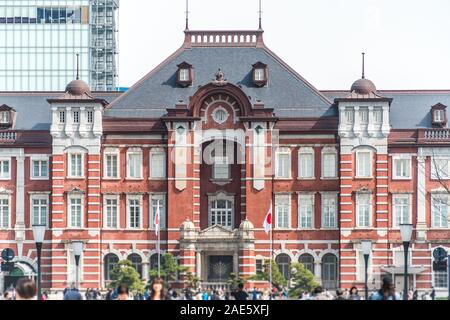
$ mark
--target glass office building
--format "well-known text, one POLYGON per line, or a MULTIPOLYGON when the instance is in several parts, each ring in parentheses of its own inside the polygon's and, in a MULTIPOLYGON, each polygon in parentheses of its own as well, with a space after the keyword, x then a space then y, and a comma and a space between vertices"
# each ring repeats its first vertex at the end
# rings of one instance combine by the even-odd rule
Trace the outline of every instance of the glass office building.
POLYGON ((90 85, 92 90, 101 91, 115 90, 118 78, 117 69, 117 37, 119 0, 0 0, 0 91, 54 91, 63 90, 68 82, 74 79, 76 74, 76 54, 80 53, 80 77, 90 85))

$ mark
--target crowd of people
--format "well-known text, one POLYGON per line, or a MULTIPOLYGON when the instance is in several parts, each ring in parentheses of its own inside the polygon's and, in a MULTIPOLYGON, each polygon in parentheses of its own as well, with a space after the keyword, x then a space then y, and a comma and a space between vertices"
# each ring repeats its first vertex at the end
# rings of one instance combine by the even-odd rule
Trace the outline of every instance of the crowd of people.
MULTIPOLYGON (((269 289, 261 290, 254 288, 248 291, 244 290, 244 284, 240 283, 235 290, 208 290, 200 287, 196 289, 189 288, 180 291, 170 288, 166 291, 164 281, 160 278, 155 278, 143 293, 137 293, 133 294, 125 284, 120 285, 115 289, 109 289, 106 293, 102 293, 99 288, 89 288, 82 294, 74 283, 62 292, 43 292, 41 296, 41 300, 283 300, 295 298, 296 297, 289 297, 287 288, 279 288, 273 287, 271 292, 269 289)), ((364 294, 361 294, 355 286, 348 290, 337 289, 334 294, 326 290, 319 286, 310 292, 306 291, 302 292, 297 299, 302 300, 364 300, 364 294)), ((3 300, 37 300, 37 290, 35 282, 31 279, 23 278, 18 281, 14 289, 5 291, 3 295, 3 300)), ((391 277, 383 277, 381 289, 370 293, 369 300, 403 300, 402 291, 397 292, 391 277)), ((435 290, 433 289, 429 292, 420 293, 416 290, 411 290, 408 294, 408 300, 435 300, 436 296, 435 290)))

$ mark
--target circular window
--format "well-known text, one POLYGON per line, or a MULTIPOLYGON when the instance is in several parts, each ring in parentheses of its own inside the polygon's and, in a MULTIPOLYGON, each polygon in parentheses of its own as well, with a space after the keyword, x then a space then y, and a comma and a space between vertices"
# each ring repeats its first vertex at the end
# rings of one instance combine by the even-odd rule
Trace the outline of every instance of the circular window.
POLYGON ((225 122, 228 118, 228 113, 224 108, 220 107, 213 112, 213 118, 217 123, 221 124, 225 122))

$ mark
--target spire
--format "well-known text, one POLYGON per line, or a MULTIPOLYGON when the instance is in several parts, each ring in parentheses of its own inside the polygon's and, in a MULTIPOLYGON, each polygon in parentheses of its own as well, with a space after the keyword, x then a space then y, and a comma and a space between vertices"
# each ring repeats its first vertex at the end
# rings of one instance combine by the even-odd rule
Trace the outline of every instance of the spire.
POLYGON ((76 80, 79 80, 79 53, 77 53, 76 56, 77 61, 76 74, 76 80))
POLYGON ((188 30, 189 30, 189 0, 186 0, 186 12, 185 10, 186 18, 186 25, 185 29, 188 30))
POLYGON ((362 79, 365 79, 365 54, 363 51, 362 56, 362 79))
POLYGON ((262 0, 259 0, 259 12, 258 10, 259 16, 259 30, 262 30, 262 0))

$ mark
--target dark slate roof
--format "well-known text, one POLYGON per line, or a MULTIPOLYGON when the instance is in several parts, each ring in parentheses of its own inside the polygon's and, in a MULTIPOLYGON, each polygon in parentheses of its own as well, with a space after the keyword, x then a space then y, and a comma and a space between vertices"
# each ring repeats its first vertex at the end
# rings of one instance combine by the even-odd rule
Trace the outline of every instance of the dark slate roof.
MULTIPOLYGON (((14 122, 13 130, 34 130, 38 131, 43 130, 47 131, 50 130, 51 122, 51 109, 47 99, 55 99, 60 97, 64 92, 0 92, 0 105, 5 104, 12 108, 16 111, 16 118, 14 122)), ((91 94, 96 98, 103 99, 110 102, 123 93, 115 92, 95 92, 91 94)))
POLYGON ((193 96, 199 87, 210 83, 214 80, 214 76, 219 68, 223 71, 228 82, 241 87, 252 103, 261 100, 267 108, 274 108, 275 115, 279 117, 317 117, 336 116, 336 109, 331 107, 332 102, 327 99, 267 48, 256 47, 183 47, 167 60, 135 85, 125 94, 120 98, 113 102, 106 112, 106 116, 122 118, 133 117, 160 117, 166 114, 166 108, 174 108, 179 99, 189 103, 189 97, 193 96), (185 61, 194 67, 194 82, 191 87, 183 88, 176 84, 177 65, 185 61), (255 87, 252 83, 252 65, 259 61, 268 65, 269 79, 267 86, 261 88, 255 87))
MULTIPOLYGON (((393 99, 391 106, 390 117, 391 124, 394 129, 412 129, 431 128, 431 107, 439 103, 441 103, 449 107, 448 113, 450 110, 450 90, 380 90, 376 92, 381 96, 393 99)), ((349 93, 348 91, 322 91, 322 93, 332 100, 336 98, 345 98, 349 93)))

